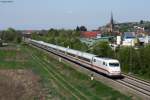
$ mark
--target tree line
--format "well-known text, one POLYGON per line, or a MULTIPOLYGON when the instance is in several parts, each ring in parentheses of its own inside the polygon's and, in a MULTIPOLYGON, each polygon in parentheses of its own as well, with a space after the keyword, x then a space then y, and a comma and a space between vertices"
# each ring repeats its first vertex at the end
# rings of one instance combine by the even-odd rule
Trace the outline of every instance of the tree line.
POLYGON ((118 58, 120 60, 122 68, 122 70, 126 72, 130 72, 134 74, 136 74, 140 76, 146 77, 146 78, 150 79, 150 45, 147 45, 147 46, 139 48, 140 49, 135 49, 132 47, 126 47, 120 48, 120 49, 117 53, 117 57, 115 58, 118 58))
POLYGON ((51 30, 47 30, 49 31, 45 34, 38 35, 37 33, 32 33, 32 36, 31 36, 33 39, 40 40, 50 43, 57 45, 58 45, 74 49, 84 51, 88 49, 88 47, 84 42, 83 44, 80 40, 80 31, 74 30, 66 30, 62 29, 58 30, 54 29, 49 29, 51 30))
POLYGON ((16 31, 16 30, 12 28, 8 28, 7 30, 4 30, 0 32, 0 37, 1 41, 5 42, 14 43, 20 43, 22 39, 21 32, 20 31, 16 31))

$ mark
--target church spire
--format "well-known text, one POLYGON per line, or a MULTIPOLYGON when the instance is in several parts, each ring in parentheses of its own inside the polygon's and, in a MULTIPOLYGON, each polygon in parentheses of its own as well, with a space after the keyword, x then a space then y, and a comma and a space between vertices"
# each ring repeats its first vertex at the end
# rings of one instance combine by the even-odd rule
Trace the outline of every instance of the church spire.
POLYGON ((114 28, 114 24, 113 13, 111 11, 111 15, 110 24, 111 32, 112 32, 114 28))
POLYGON ((114 25, 113 13, 111 11, 111 18, 110 23, 113 27, 114 25))

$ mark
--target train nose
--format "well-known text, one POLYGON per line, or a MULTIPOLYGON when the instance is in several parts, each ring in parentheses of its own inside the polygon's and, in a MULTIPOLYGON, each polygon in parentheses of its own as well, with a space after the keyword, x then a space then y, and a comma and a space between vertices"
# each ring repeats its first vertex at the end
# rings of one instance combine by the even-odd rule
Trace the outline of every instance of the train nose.
POLYGON ((110 74, 115 75, 121 75, 121 72, 120 67, 115 67, 117 68, 110 68, 109 72, 110 70, 110 74))

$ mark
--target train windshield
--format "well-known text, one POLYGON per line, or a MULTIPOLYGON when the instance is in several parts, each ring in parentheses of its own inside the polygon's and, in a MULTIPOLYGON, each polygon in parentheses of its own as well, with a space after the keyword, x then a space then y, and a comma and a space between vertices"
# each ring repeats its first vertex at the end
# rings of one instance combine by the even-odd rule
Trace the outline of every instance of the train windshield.
POLYGON ((112 67, 119 67, 119 63, 109 63, 109 66, 112 67))

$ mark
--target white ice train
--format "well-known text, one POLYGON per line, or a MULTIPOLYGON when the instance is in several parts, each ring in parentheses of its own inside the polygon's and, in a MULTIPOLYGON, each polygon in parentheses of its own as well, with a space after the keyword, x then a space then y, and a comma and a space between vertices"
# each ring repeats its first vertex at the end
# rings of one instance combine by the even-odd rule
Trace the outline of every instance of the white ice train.
POLYGON ((79 61, 83 63, 88 67, 97 71, 105 74, 112 77, 115 76, 120 76, 121 74, 121 70, 119 61, 115 59, 107 58, 99 57, 95 55, 89 53, 83 52, 77 50, 69 49, 71 48, 66 48, 64 47, 51 44, 41 41, 33 40, 34 39, 29 39, 29 43, 31 43, 31 44, 47 50, 53 52, 54 52, 59 55, 67 56, 70 59, 74 59, 74 61, 79 62, 79 61))

